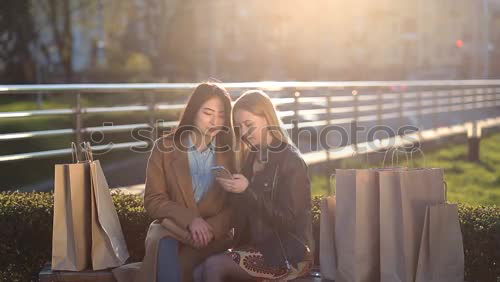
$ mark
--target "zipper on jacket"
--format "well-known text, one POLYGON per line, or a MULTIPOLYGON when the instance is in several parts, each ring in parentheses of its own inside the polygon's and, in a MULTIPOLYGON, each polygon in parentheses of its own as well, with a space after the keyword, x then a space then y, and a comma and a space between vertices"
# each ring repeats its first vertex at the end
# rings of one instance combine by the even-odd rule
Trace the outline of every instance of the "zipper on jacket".
MULTIPOLYGON (((277 231, 273 228, 273 230, 279 242, 284 260, 288 271, 292 270, 291 265, 286 255, 286 253, 280 237, 277 231)), ((279 167, 279 165, 277 165, 275 170, 273 180, 271 192, 271 201, 274 205, 274 193, 276 185, 277 179, 277 175, 279 167)))
MULTIPOLYGON (((279 169, 279 165, 277 165, 277 166, 274 173, 273 181, 271 193, 271 199, 274 204, 274 192, 276 185, 278 176, 277 175, 279 169)), ((280 237, 278 233, 277 233, 275 229, 274 232, 277 237, 279 241, 284 259, 287 266, 287 269, 291 269, 290 266, 289 260, 288 260, 280 237)), ((307 252, 311 253, 309 246, 299 239, 296 235, 289 231, 287 231, 288 234, 302 245, 303 245, 307 252)))

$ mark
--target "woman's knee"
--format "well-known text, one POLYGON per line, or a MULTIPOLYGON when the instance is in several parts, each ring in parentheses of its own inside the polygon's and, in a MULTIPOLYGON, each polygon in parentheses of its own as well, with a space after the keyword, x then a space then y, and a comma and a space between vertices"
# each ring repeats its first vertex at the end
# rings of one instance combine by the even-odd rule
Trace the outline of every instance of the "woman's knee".
POLYGON ((225 270, 227 267, 227 262, 224 260, 228 257, 224 255, 215 255, 206 259, 204 263, 203 264, 204 268, 204 272, 206 276, 224 277, 225 275, 225 270))
POLYGON ((252 279, 252 277, 242 269, 239 265, 234 262, 232 258, 223 254, 210 257, 205 261, 204 266, 204 277, 206 281, 222 281, 228 278, 233 278, 238 280, 245 280, 252 279))
POLYGON ((221 259, 220 255, 216 255, 214 256, 208 257, 203 264, 206 271, 209 272, 219 270, 221 265, 221 259))

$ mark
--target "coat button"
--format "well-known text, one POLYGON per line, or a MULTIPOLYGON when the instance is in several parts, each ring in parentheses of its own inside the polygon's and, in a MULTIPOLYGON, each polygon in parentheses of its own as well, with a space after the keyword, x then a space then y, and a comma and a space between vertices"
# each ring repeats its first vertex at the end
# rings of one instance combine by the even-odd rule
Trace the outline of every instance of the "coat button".
POLYGON ((267 181, 266 183, 265 181, 264 186, 267 187, 268 185, 267 181))

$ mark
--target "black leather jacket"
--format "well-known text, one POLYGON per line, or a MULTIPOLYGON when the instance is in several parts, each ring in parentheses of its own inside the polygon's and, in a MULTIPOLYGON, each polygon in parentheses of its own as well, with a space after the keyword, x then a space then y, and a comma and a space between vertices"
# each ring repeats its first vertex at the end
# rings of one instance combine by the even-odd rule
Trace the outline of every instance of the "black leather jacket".
POLYGON ((255 248, 263 254, 266 264, 273 266, 287 267, 287 262, 296 267, 298 262, 303 261, 307 250, 313 252, 311 201, 310 181, 308 177, 307 166, 296 148, 283 142, 280 146, 272 146, 279 149, 269 149, 268 160, 263 170, 259 172, 252 178, 252 166, 257 153, 253 152, 249 154, 242 171, 250 183, 246 191, 240 194, 233 194, 232 202, 234 206, 235 246, 250 246, 255 248))

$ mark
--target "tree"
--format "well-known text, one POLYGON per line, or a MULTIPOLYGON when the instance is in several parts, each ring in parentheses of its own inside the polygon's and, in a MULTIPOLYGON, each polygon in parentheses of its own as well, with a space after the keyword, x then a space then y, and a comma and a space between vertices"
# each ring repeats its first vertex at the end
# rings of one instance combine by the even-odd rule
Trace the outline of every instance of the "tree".
MULTIPOLYGON (((180 42, 184 38, 191 35, 191 31, 193 6, 192 0, 138 0, 133 7, 128 7, 129 11, 125 33, 122 38, 122 46, 127 46, 129 52, 132 53, 138 52, 146 55, 152 64, 152 76, 156 78, 164 77, 169 71, 167 65, 172 65, 178 66, 189 64, 182 55, 192 56, 187 50, 189 47, 180 42)), ((174 71, 178 72, 178 68, 174 71)))
POLYGON ((6 0, 0 2, 0 82, 5 83, 23 83, 36 81, 36 66, 30 49, 36 39, 36 34, 32 17, 31 16, 31 0, 6 0))

